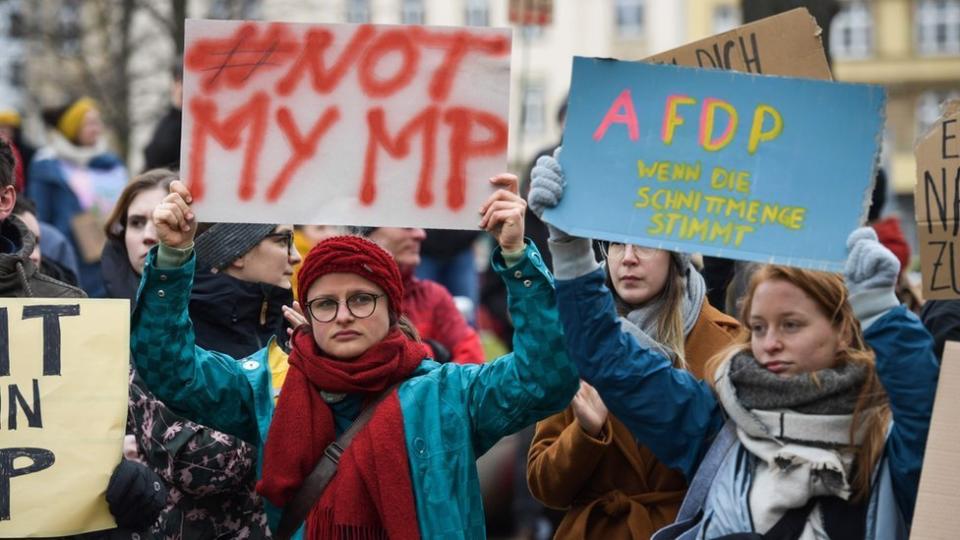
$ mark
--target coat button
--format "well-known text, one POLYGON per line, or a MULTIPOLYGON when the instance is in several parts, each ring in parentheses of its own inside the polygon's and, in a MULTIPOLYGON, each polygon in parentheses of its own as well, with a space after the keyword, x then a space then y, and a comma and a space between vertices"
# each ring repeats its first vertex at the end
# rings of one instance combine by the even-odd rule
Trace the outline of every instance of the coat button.
POLYGON ((162 274, 159 276, 159 280, 163 282, 167 281, 168 278, 166 274, 162 274))
POLYGON ((426 456, 427 452, 426 448, 426 444, 423 438, 418 437, 414 439, 414 449, 418 456, 422 457, 426 456))
POLYGON ((520 278, 522 277, 522 273, 520 270, 516 270, 514 273, 514 277, 519 279, 520 278))
POLYGON ((528 279, 523 281, 523 285, 528 288, 532 286, 532 281, 528 279))
POLYGON ((165 297, 165 291, 161 289, 157 293, 158 297, 163 298, 165 297))

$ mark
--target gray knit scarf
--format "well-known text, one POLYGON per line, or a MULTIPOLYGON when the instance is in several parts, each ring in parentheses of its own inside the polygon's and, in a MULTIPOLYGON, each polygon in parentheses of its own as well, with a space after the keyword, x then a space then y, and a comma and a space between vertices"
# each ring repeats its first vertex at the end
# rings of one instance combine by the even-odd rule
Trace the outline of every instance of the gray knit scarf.
MULTIPOLYGON (((851 494, 850 476, 855 456, 854 446, 861 444, 865 433, 864 425, 850 438, 855 403, 866 380, 867 371, 864 366, 847 363, 840 367, 816 371, 816 379, 809 373, 782 378, 764 369, 747 350, 734 355, 717 370, 715 382, 718 398, 729 418, 737 425, 737 437, 743 447, 755 457, 748 502, 753 524, 757 532, 767 533, 789 509, 803 507, 813 496, 836 496, 847 501, 851 494)), ((805 540, 817 537, 815 531, 822 518, 818 508, 814 508, 800 537, 805 540)))
POLYGON ((741 352, 731 359, 728 375, 741 405, 748 410, 756 409, 765 410, 787 409, 806 414, 850 414, 854 411, 860 391, 866 379, 867 371, 865 366, 848 362, 838 367, 816 371, 816 379, 810 372, 786 378, 780 377, 761 366, 749 352, 741 352))
MULTIPOLYGON (((676 360, 676 354, 661 343, 657 323, 663 309, 664 299, 661 297, 640 307, 627 306, 616 296, 618 309, 622 312, 628 311, 626 316, 621 316, 620 320, 622 329, 633 336, 643 347, 657 351, 672 360, 676 360)), ((684 335, 687 336, 697 322, 706 294, 706 287, 704 279, 692 264, 688 263, 684 279, 685 291, 682 301, 682 318, 684 335)))

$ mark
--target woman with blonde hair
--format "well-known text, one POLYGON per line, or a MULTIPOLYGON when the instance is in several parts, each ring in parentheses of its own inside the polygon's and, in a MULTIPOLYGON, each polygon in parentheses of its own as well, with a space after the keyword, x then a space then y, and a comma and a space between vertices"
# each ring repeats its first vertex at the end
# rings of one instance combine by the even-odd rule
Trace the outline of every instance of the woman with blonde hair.
MULTIPOLYGON (((595 386, 614 414, 667 466, 681 470, 691 484, 675 524, 658 532, 653 538, 906 538, 914 506, 938 372, 930 336, 914 315, 899 305, 893 292, 900 264, 867 227, 850 235, 844 276, 777 266, 762 267, 753 277, 743 303, 743 320, 748 330, 741 341, 717 357, 711 386, 674 367, 666 356, 623 333, 616 318, 612 296, 603 285, 605 276, 590 254, 589 242, 554 230, 550 244, 558 280, 559 309, 570 356, 576 361, 582 378, 595 386)), ((556 204, 563 191, 563 179, 543 174, 534 178, 530 205, 535 212, 556 204)))
MULTIPOLYGON (((686 480, 683 475, 660 462, 650 449, 638 443, 624 424, 608 412, 604 402, 589 384, 582 382, 578 393, 566 410, 538 423, 528 454, 527 476, 531 494, 547 506, 567 511, 555 534, 558 539, 648 538, 654 532, 674 520, 686 490, 686 480)), ((731 343, 739 329, 739 322, 709 305, 704 280, 685 254, 619 243, 610 243, 606 250, 606 286, 611 290, 622 331, 669 359, 674 367, 688 370, 698 379, 703 378, 708 359, 731 343)), ((550 171, 537 170, 534 174, 544 174, 550 171)))

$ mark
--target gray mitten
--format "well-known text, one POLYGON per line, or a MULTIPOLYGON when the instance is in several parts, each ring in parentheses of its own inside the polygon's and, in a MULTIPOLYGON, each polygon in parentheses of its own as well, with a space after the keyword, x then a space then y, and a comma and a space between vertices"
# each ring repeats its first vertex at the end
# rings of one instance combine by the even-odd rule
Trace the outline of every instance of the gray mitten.
POLYGON ((857 228, 847 239, 848 256, 844 270, 844 277, 850 296, 850 303, 864 330, 890 309, 900 304, 894 291, 898 280, 900 265, 899 261, 893 253, 879 242, 875 231, 869 227, 857 228))
POLYGON ((897 284, 900 267, 899 261, 893 253, 879 242, 875 231, 870 227, 861 227, 852 232, 847 240, 847 248, 849 253, 844 270, 844 277, 851 295, 872 289, 893 289, 897 284))
MULTIPOLYGON (((558 147, 551 156, 547 155, 539 157, 531 172, 531 184, 527 200, 529 209, 541 220, 545 209, 556 207, 563 195, 566 183, 563 172, 558 160, 562 147, 558 147)), ((566 233, 547 223, 551 238, 557 239, 567 237, 566 233)))

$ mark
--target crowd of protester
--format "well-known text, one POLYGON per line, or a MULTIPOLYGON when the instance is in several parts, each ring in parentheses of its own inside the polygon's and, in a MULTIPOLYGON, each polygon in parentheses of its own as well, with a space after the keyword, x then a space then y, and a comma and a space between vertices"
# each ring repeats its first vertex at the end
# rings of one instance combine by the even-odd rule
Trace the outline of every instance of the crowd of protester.
POLYGON ((48 142, 37 150, 23 138, 17 111, 0 111, 0 292, 5 297, 121 298, 131 301, 130 386, 124 455, 105 492, 118 528, 82 538, 483 538, 493 533, 539 538, 904 538, 910 529, 944 341, 960 339, 960 301, 921 301, 908 280, 909 246, 895 217, 882 215, 887 180, 880 171, 868 224, 849 235, 847 268, 840 274, 700 258, 690 254, 574 237, 538 220, 543 211, 562 201, 565 181, 555 145, 539 154, 520 180, 509 173, 490 179, 496 189, 480 211, 482 232, 285 224, 207 223, 192 211, 190 190, 179 180, 180 90, 178 78, 171 107, 144 153, 148 169, 135 176, 109 148, 96 102, 84 97, 45 112, 48 142), (483 513, 491 498, 480 486, 493 485, 514 510, 505 532, 483 513), (476 461, 496 444, 509 448, 497 470, 508 482, 483 482, 476 461), (476 264, 480 245, 492 246, 489 262, 476 264), (320 485, 316 472, 333 467, 335 474, 320 485))

